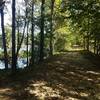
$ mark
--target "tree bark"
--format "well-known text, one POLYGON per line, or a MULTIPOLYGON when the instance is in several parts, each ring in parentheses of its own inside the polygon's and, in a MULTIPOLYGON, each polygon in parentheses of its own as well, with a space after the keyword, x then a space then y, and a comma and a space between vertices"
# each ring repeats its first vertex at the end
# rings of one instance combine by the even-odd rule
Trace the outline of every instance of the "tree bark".
POLYGON ((86 50, 86 37, 84 35, 83 40, 84 50, 86 50))
POLYGON ((89 51, 89 35, 87 35, 87 51, 89 51))
POLYGON ((19 40, 19 42, 17 46, 16 59, 17 61, 18 57, 18 54, 22 45, 24 38, 26 25, 27 25, 27 19, 26 21, 27 17, 27 14, 28 12, 26 7, 26 11, 25 14, 26 12, 25 17, 26 17, 25 20, 24 26, 22 34, 21 40, 19 40))
POLYGON ((29 39, 28 35, 29 23, 28 21, 27 23, 27 68, 29 66, 29 62, 28 51, 28 39, 29 39))
POLYGON ((54 4, 55 0, 51 0, 51 16, 50 29, 50 56, 54 55, 53 54, 53 16, 54 8, 54 4))
POLYGON ((96 54, 96 37, 94 40, 94 54, 96 54))
POLYGON ((16 30, 15 21, 16 11, 15 4, 16 6, 16 1, 14 0, 12 0, 12 70, 13 72, 16 71, 16 67, 17 69, 16 65, 17 61, 16 63, 16 30))
POLYGON ((34 24, 35 26, 34 21, 34 0, 32 2, 32 14, 31 12, 32 16, 31 23, 32 27, 31 32, 32 43, 31 50, 31 65, 34 66, 34 24))
POLYGON ((41 25, 40 30, 41 28, 40 37, 40 57, 39 61, 42 62, 44 58, 44 12, 45 8, 44 10, 45 6, 44 8, 45 2, 45 0, 42 0, 41 9, 41 25))
POLYGON ((6 42, 6 38, 4 26, 4 16, 3 7, 1 10, 1 23, 2 33, 2 37, 3 43, 4 53, 5 65, 5 69, 8 69, 8 60, 7 56, 8 58, 7 51, 6 42))

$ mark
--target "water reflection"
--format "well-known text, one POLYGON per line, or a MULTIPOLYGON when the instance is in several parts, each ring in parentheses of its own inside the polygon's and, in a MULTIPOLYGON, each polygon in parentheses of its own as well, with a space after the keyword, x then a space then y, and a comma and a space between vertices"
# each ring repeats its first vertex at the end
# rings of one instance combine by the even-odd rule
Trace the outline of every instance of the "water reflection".
MULTIPOLYGON (((21 58, 21 55, 20 58, 18 58, 17 64, 18 68, 25 68, 27 65, 27 59, 25 55, 24 57, 26 58, 21 58)), ((38 63, 39 59, 39 49, 38 45, 35 45, 34 50, 34 62, 37 63, 38 63)), ((44 48, 44 59, 46 59, 49 55, 49 49, 48 48, 44 48)), ((24 56, 24 53, 23 53, 24 51, 26 56, 26 49, 25 45, 21 45, 24 47, 21 48, 19 54, 20 52, 20 56, 22 53, 24 56)), ((0 60, 0 69, 4 69, 5 67, 5 65, 4 60, 0 60)), ((3 48, 0 48, 0 54, 3 54, 3 50, 4 52, 3 48)), ((11 68, 11 64, 8 64, 8 68, 11 68)), ((10 50, 12 49, 7 49, 8 52, 12 51, 10 50)), ((29 52, 31 47, 30 44, 28 50, 29 48, 29 52)), ((30 55, 28 58, 30 59, 30 55)), ((1 57, 2 59, 2 56, 1 57)))
POLYGON ((27 58, 18 58, 17 65, 18 63, 18 68, 25 68, 27 65, 27 58))
MULTIPOLYGON (((17 64, 18 68, 25 68, 27 65, 27 58, 18 58, 17 64)), ((5 69, 5 65, 4 61, 0 60, 0 69, 5 69)), ((8 64, 8 68, 11 68, 11 64, 8 64)))

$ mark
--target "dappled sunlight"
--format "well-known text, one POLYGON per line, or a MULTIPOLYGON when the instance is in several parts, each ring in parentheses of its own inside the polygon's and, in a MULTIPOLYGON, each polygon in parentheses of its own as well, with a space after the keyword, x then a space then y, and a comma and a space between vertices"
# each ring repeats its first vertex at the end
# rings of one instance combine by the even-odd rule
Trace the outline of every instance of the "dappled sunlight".
MULTIPOLYGON (((62 56, 58 56, 55 60, 56 60, 54 63, 54 61, 50 63, 49 61, 48 68, 50 68, 51 66, 51 71, 48 72, 50 76, 52 79, 49 78, 50 83, 56 84, 52 86, 60 90, 61 94, 63 93, 63 98, 64 96, 66 97, 70 95, 70 96, 75 98, 78 99, 78 98, 81 99, 86 99, 91 100, 89 99, 95 98, 92 100, 99 99, 95 96, 97 95, 95 94, 100 92, 99 89, 100 91, 100 85, 96 85, 100 83, 99 77, 100 79, 100 74, 99 70, 96 71, 95 65, 91 63, 88 59, 85 59, 82 55, 77 52, 67 52, 66 56, 65 54, 63 55, 62 53, 62 56), (55 65, 55 69, 52 70, 52 67, 54 68, 55 65), (62 84, 61 86, 57 85, 58 84, 62 84), (76 60, 75 58, 76 56, 76 60), (90 69, 92 70, 89 70, 90 69)), ((66 98, 69 100, 71 99, 66 98)))
POLYGON ((100 75, 100 73, 93 71, 87 71, 86 73, 92 74, 95 75, 100 75))
POLYGON ((0 88, 0 100, 10 100, 12 98, 10 96, 14 93, 13 89, 9 88, 0 88))
POLYGON ((80 96, 84 97, 88 97, 90 95, 86 93, 80 93, 80 96))
POLYGON ((100 0, 0 0, 0 100, 100 100, 100 0))
POLYGON ((65 98, 67 100, 81 100, 76 98, 75 98, 67 96, 69 97, 65 98))
POLYGON ((48 97, 53 97, 51 98, 55 97, 59 98, 60 97, 59 92, 57 89, 53 89, 52 87, 47 86, 47 83, 42 81, 37 81, 37 82, 30 84, 30 86, 26 88, 27 92, 28 90, 30 94, 34 94, 39 100, 43 100, 48 97))
POLYGON ((100 96, 100 72, 89 60, 84 58, 80 53, 72 52, 71 53, 67 55, 67 53, 63 55, 63 54, 53 56, 51 59, 47 60, 47 62, 39 64, 36 68, 31 71, 25 72, 24 79, 22 76, 21 80, 11 81, 12 83, 11 85, 8 81, 7 83, 9 83, 6 85, 5 81, 3 87, 1 84, 0 94, 1 98, 3 96, 9 98, 6 100, 99 100, 100 96), (74 55, 76 58, 77 59, 73 58, 74 55), (80 60, 78 59, 79 57, 80 59, 80 60), (83 63, 84 62, 86 63, 83 63))
POLYGON ((9 92, 12 90, 9 88, 4 88, 6 89, 2 88, 4 89, 0 88, 0 93, 9 92))

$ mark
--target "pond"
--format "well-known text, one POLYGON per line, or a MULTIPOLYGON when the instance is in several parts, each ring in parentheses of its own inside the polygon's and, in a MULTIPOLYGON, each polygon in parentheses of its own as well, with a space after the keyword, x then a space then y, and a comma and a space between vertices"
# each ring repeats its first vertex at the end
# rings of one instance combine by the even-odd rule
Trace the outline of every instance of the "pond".
MULTIPOLYGON (((18 58, 17 64, 18 66, 18 68, 25 68, 27 65, 27 58, 18 58)), ((5 65, 4 61, 0 60, 0 69, 5 69, 5 65)), ((11 66, 12 65, 8 64, 8 68, 11 68, 11 66)))
MULTIPOLYGON (((27 58, 25 57, 26 58, 22 57, 24 58, 20 57, 19 56, 17 63, 18 68, 25 68, 27 65, 27 58)), ((35 47, 34 54, 34 58, 35 56, 34 61, 36 63, 38 63, 39 59, 38 47, 39 46, 35 47)), ((46 59, 49 55, 49 50, 45 48, 44 51, 44 59, 46 59)), ((5 65, 4 60, 0 60, 0 69, 5 69, 5 65)), ((2 54, 3 53, 3 49, 1 47, 0 49, 0 53, 2 54)), ((11 68, 11 64, 8 64, 8 68, 11 68)), ((22 51, 20 52, 22 53, 24 49, 25 48, 21 48, 22 51)), ((10 50, 9 48, 8 51, 10 50)), ((29 58, 30 60, 30 57, 29 58)))

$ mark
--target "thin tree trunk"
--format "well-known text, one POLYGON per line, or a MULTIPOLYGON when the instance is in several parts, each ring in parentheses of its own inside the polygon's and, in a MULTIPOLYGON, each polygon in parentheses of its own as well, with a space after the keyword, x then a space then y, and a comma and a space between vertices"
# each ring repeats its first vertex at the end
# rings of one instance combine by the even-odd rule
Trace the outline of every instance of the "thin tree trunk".
POLYGON ((96 53, 98 56, 99 52, 99 40, 97 40, 97 53, 96 53))
MULTIPOLYGON (((20 42, 20 27, 19 29, 20 25, 19 27, 20 22, 19 24, 20 20, 20 18, 18 16, 17 25, 17 50, 20 42)), ((18 14, 20 17, 20 11, 19 9, 18 14)))
POLYGON ((90 22, 89 11, 89 7, 88 9, 88 26, 87 39, 87 51, 89 51, 89 50, 90 42, 89 44, 90 40, 90 22))
POLYGON ((6 38, 4 26, 4 16, 3 7, 1 10, 1 21, 2 33, 2 37, 3 43, 4 53, 5 65, 5 69, 8 69, 8 58, 7 51, 6 42, 6 38))
POLYGON ((53 16, 54 8, 54 4, 55 0, 51 0, 51 16, 50 29, 51 33, 50 31, 50 56, 54 55, 53 54, 53 16))
POLYGON ((87 35, 87 51, 89 51, 89 35, 87 35))
POLYGON ((18 34, 20 34, 19 30, 19 26, 18 25, 17 36, 17 48, 18 48, 20 40, 20 35, 18 34))
POLYGON ((90 21, 88 17, 88 27, 87 38, 87 51, 89 51, 89 47, 90 43, 89 42, 90 38, 89 33, 90 35, 90 31, 89 28, 90 30, 89 25, 90 24, 89 21, 90 21))
POLYGON ((13 72, 16 71, 16 29, 15 22, 15 18, 16 12, 15 14, 16 10, 15 5, 16 5, 16 1, 14 0, 12 0, 12 70, 13 72))
POLYGON ((34 21, 34 0, 32 2, 32 16, 31 23, 32 27, 31 32, 32 43, 31 52, 31 63, 33 67, 34 65, 34 24, 35 26, 34 21))
POLYGON ((44 57, 44 12, 45 8, 44 10, 45 0, 42 0, 41 9, 41 25, 40 29, 41 27, 40 38, 40 59, 39 60, 40 62, 43 61, 44 57))
POLYGON ((23 42, 24 38, 24 36, 26 25, 26 21, 25 19, 24 29, 23 30, 22 37, 19 43, 16 54, 18 56, 19 51, 23 42))
POLYGON ((94 54, 96 54, 96 37, 94 40, 94 54))
POLYGON ((84 35, 83 40, 84 50, 86 50, 86 39, 84 35))
POLYGON ((16 61, 18 58, 18 54, 19 52, 24 39, 25 30, 27 22, 26 20, 27 18, 27 14, 28 12, 26 7, 26 13, 25 17, 26 15, 24 27, 21 39, 17 47, 16 57, 16 61))
POLYGON ((29 22, 27 22, 27 68, 29 66, 29 62, 28 51, 28 32, 29 26, 29 22))

